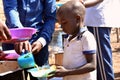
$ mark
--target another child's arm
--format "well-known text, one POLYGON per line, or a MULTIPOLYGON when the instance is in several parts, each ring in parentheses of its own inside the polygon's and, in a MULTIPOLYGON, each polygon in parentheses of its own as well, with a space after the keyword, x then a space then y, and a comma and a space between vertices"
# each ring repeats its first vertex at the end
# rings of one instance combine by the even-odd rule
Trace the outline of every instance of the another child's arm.
MULTIPOLYGON (((86 64, 75 69, 67 69, 62 66, 57 66, 57 70, 55 74, 55 77, 63 77, 69 75, 75 75, 87 73, 95 70, 96 68, 96 54, 85 54, 86 60, 87 58, 87 63, 86 64)), ((78 64, 79 64, 79 63, 78 62, 78 64)))
POLYGON ((85 5, 86 9, 87 7, 91 7, 97 5, 97 4, 102 2, 103 1, 105 0, 79 0, 85 5))
POLYGON ((6 19, 9 24, 9 27, 12 28, 23 28, 23 26, 20 20, 20 18, 19 13, 17 9, 18 7, 18 3, 17 2, 19 1, 15 0, 2 0, 3 2, 4 11, 6 19))

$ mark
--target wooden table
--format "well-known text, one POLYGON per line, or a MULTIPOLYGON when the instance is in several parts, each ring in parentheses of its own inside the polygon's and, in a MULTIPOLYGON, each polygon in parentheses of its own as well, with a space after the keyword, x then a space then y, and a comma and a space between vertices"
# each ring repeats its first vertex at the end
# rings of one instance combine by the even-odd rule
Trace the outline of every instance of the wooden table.
POLYGON ((23 75, 23 70, 18 70, 16 71, 15 71, 11 73, 5 74, 7 75, 0 76, 0 80, 25 80, 25 79, 23 75))
POLYGON ((21 68, 20 69, 18 64, 17 61, 0 61, 0 80, 26 80, 24 74, 24 72, 21 68))

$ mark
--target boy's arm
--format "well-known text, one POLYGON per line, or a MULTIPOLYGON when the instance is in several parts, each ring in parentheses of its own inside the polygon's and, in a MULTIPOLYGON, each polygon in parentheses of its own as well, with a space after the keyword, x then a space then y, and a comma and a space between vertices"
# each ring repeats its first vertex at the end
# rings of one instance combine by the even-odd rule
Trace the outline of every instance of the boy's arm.
POLYGON ((102 2, 103 1, 105 0, 80 0, 85 6, 86 8, 91 7, 97 5, 97 4, 102 2))
MULTIPOLYGON (((74 75, 87 73, 95 70, 96 68, 96 54, 85 54, 86 60, 87 58, 87 63, 86 64, 82 66, 77 68, 78 69, 68 70, 66 74, 69 75, 74 75)), ((78 62, 78 64, 79 64, 79 63, 78 62)))
MULTIPOLYGON (((85 54, 86 60, 87 58, 87 63, 86 64, 75 69, 67 69, 62 66, 57 66, 57 70, 54 76, 55 77, 62 77, 70 75, 78 75, 86 73, 88 73, 95 70, 96 68, 96 54, 92 53, 93 54, 85 54)), ((78 64, 79 64, 79 63, 78 62, 78 64)))
POLYGON ((9 27, 13 27, 11 28, 18 27, 23 27, 21 23, 19 18, 19 14, 17 10, 17 4, 18 6, 17 1, 18 0, 3 0, 4 11, 6 18, 7 22, 9 23, 9 27))

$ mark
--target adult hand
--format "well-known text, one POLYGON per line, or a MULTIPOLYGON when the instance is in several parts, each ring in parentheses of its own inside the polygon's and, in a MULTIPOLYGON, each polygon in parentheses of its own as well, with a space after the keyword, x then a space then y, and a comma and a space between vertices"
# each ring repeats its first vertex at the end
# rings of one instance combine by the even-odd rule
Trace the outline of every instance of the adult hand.
POLYGON ((32 52, 33 54, 37 54, 42 48, 42 45, 40 41, 35 41, 32 45, 32 52))
POLYGON ((7 55, 5 54, 4 53, 4 52, 0 50, 0 60, 5 59, 3 58, 7 55))
POLYGON ((18 54, 22 53, 23 48, 25 51, 31 52, 32 51, 31 48, 32 50, 31 45, 29 42, 30 41, 25 41, 23 42, 19 42, 14 44, 14 48, 15 50, 18 54))
POLYGON ((1 22, 3 21, 0 20, 0 41, 7 40, 11 39, 11 36, 9 30, 5 24, 1 22))

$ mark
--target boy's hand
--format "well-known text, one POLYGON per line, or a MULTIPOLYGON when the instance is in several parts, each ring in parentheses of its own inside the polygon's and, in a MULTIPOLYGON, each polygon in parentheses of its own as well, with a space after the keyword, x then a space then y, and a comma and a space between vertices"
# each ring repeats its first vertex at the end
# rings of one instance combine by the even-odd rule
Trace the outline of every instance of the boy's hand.
POLYGON ((4 25, 0 19, 0 41, 4 40, 8 40, 12 38, 11 37, 9 30, 5 24, 4 25))
POLYGON ((14 47, 15 51, 19 54, 23 52, 22 51, 23 49, 29 52, 31 52, 31 43, 30 45, 29 41, 23 41, 25 42, 21 42, 15 43, 14 47))
POLYGON ((54 77, 63 77, 67 75, 66 72, 67 74, 68 70, 62 66, 57 66, 57 69, 55 73, 54 77))
POLYGON ((33 54, 37 54, 42 48, 42 44, 38 41, 35 41, 32 45, 32 52, 33 54))

